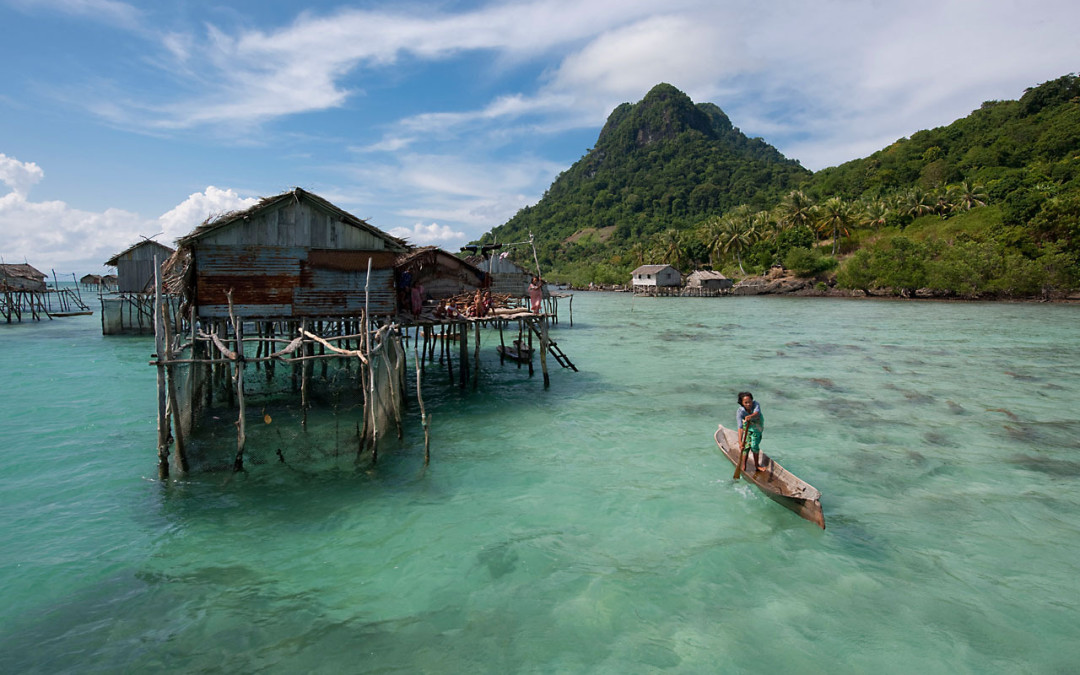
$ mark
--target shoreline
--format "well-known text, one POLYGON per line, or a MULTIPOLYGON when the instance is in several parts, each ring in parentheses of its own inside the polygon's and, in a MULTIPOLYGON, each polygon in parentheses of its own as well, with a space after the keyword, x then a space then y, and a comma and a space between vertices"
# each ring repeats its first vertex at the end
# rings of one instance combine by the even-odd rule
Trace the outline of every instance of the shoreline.
MULTIPOLYGON (((1048 297, 967 297, 918 288, 913 296, 896 295, 883 290, 880 294, 868 294, 862 290, 849 290, 832 288, 820 289, 815 287, 816 281, 789 277, 778 281, 783 282, 802 282, 789 285, 765 277, 751 277, 739 283, 728 292, 714 297, 765 296, 815 298, 831 298, 912 301, 931 301, 975 303, 979 302, 994 303, 1052 304, 1080 304, 1080 292, 1063 294, 1059 293, 1048 297)), ((572 292, 603 292, 632 293, 631 287, 623 286, 574 287, 566 284, 561 290, 572 292)), ((674 295, 665 297, 700 297, 674 295)))

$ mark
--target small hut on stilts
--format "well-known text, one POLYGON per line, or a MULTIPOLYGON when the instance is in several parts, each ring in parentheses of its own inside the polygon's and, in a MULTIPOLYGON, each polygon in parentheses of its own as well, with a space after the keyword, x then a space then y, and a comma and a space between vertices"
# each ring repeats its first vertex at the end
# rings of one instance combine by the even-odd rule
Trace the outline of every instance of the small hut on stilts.
MULTIPOLYGON (((155 259, 160 264, 172 256, 174 249, 149 239, 144 239, 106 261, 105 265, 117 268, 116 292, 101 296, 101 311, 102 331, 104 335, 129 334, 153 334, 155 323, 154 316, 155 286, 155 259)), ((103 277, 97 277, 97 288, 104 290, 103 277)), ((173 301, 170 296, 165 302, 173 301)))
MULTIPOLYGON (((171 446, 175 443, 175 468, 186 472, 188 465, 186 441, 212 409, 235 410, 236 446, 232 469, 242 471, 252 425, 250 413, 266 437, 276 414, 295 419, 306 432, 314 401, 329 402, 335 410, 354 410, 352 429, 334 435, 334 453, 341 451, 342 436, 355 439, 351 446, 358 457, 367 450, 375 462, 379 437, 400 426, 405 364, 398 326, 392 321, 397 312, 393 266, 396 257, 408 249, 407 244, 307 191, 297 189, 262 200, 251 208, 209 220, 181 239, 154 286, 155 361, 158 372, 158 449, 160 477, 169 476, 171 446), (164 295, 176 297, 175 306, 165 301, 164 295)), ((296 443, 275 449, 280 462, 296 443)))

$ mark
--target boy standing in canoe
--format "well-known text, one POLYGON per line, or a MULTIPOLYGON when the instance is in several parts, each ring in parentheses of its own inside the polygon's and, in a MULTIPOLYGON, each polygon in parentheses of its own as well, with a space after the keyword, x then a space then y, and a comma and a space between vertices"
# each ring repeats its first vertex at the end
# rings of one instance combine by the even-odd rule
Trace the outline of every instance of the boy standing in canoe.
POLYGON ((739 392, 738 397, 739 407, 737 411, 736 418, 740 441, 740 466, 744 460, 746 454, 749 450, 755 453, 755 461, 757 469, 761 471, 763 460, 763 455, 760 449, 760 443, 763 432, 763 417, 761 411, 760 404, 756 402, 750 392, 739 392))

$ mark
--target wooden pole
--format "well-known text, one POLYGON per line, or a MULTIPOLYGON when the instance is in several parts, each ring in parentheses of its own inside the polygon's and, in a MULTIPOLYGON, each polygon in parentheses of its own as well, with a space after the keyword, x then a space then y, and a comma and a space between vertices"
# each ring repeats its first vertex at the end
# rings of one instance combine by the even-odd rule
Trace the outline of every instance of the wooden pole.
POLYGON ((427 466, 430 460, 429 439, 429 419, 426 413, 424 402, 422 396, 422 390, 421 375, 422 371, 420 363, 421 359, 421 354, 417 354, 414 344, 414 359, 416 362, 416 386, 417 396, 420 408, 422 425, 424 429, 425 438, 424 449, 424 465, 427 466))
POLYGON ((480 322, 474 322, 474 354, 473 377, 473 388, 475 391, 478 387, 480 360, 480 322))
POLYGON ((549 341, 548 332, 547 317, 541 317, 540 322, 541 337, 540 344, 540 358, 542 374, 543 374, 544 388, 548 388, 550 384, 549 375, 547 367, 547 354, 549 341))
POLYGON ((459 344, 459 357, 460 389, 466 388, 470 370, 468 361, 467 326, 462 322, 458 327, 460 335, 459 344))
POLYGON ((528 350, 530 357, 528 360, 528 365, 529 375, 531 378, 534 374, 534 370, 533 361, 531 355, 533 352, 533 332, 531 324, 528 331, 528 350))
MULTIPOLYGON (((173 430, 176 446, 178 468, 182 474, 188 471, 181 412, 176 391, 175 374, 175 365, 166 365, 168 405, 172 413, 173 430)), ((165 315, 162 320, 165 343, 165 358, 169 361, 173 360, 172 346, 173 338, 171 328, 171 317, 165 315)), ((162 303, 161 308, 163 313, 168 313, 167 303, 162 303)))
POLYGON ((158 256, 154 255, 154 280, 155 286, 154 301, 155 305, 154 326, 157 363, 158 415, 158 463, 159 479, 166 480, 169 476, 169 422, 167 414, 167 395, 166 391, 164 358, 165 350, 163 328, 161 324, 161 280, 158 256))
POLYGON ((503 364, 505 360, 504 351, 505 353, 505 345, 504 332, 503 330, 505 321, 499 320, 498 324, 500 340, 500 348, 499 352, 500 356, 500 364, 503 364))
MULTIPOLYGON (((310 360, 305 360, 301 362, 301 398, 302 420, 302 429, 307 431, 307 421, 309 378, 309 370, 310 360)), ((309 351, 313 352, 313 344, 306 341, 302 350, 305 356, 313 355, 309 351)), ((306 319, 301 322, 301 330, 306 332, 307 326, 306 319)))
POLYGON ((229 311, 236 338, 236 366, 235 379, 239 411, 237 424, 237 453, 234 465, 234 472, 243 471, 243 455, 246 444, 246 420, 244 380, 243 326, 242 321, 237 321, 233 311, 232 294, 232 288, 226 293, 229 304, 229 311))

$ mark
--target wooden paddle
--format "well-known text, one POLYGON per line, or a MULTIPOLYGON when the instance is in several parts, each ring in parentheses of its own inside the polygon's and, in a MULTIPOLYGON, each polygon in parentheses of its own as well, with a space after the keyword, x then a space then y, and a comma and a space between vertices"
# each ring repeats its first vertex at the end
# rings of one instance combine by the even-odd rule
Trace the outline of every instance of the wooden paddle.
POLYGON ((734 473, 733 480, 738 480, 741 476, 743 460, 746 452, 745 447, 745 442, 747 430, 745 424, 744 424, 743 428, 739 430, 739 452, 734 473))

